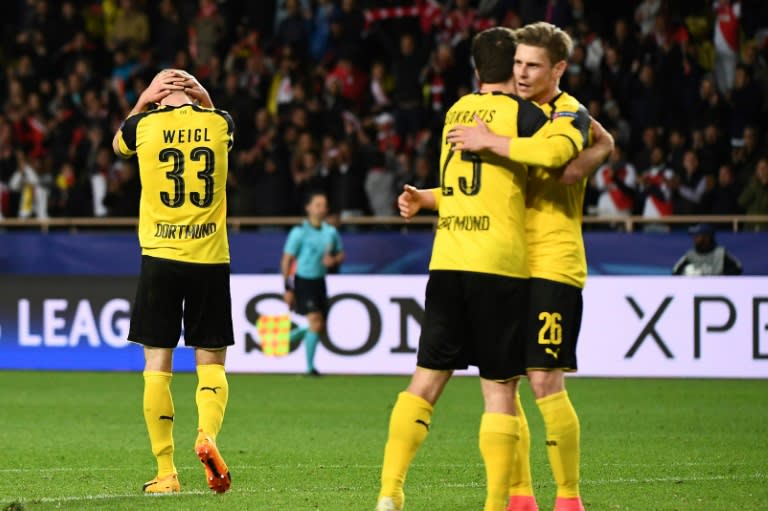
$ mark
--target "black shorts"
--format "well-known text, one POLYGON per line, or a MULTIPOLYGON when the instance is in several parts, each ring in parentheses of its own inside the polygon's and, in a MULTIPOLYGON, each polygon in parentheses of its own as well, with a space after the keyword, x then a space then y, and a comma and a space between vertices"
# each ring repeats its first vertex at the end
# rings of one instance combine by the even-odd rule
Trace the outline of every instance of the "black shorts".
POLYGON ((576 347, 581 324, 583 305, 581 288, 546 279, 530 278, 530 302, 526 348, 526 369, 561 369, 565 371, 577 371, 576 347))
POLYGON ((305 315, 314 312, 320 312, 325 317, 327 316, 328 302, 326 284, 324 278, 314 279, 307 279, 296 276, 294 280, 295 308, 295 312, 301 315, 305 315))
POLYGON ((195 264, 146 256, 142 256, 141 271, 132 313, 128 340, 150 347, 173 348, 177 346, 181 333, 181 326, 183 318, 185 345, 208 349, 220 349, 234 344, 230 288, 230 270, 228 264, 195 264))
POLYGON ((478 366, 481 378, 502 381, 525 374, 524 355, 524 330, 527 310, 528 280, 480 273, 441 270, 430 272, 426 290, 425 312, 419 344, 417 366, 437 370, 465 369, 470 365, 478 366))

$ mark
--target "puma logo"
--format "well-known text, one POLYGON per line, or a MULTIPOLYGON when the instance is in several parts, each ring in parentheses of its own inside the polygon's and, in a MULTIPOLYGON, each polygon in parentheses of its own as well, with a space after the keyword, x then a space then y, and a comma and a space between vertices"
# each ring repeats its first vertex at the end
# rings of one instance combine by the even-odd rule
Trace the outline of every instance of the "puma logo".
POLYGON ((430 424, 420 419, 416 419, 415 423, 423 425, 427 430, 428 432, 430 428, 430 424))
POLYGON ((215 394, 217 394, 217 390, 222 388, 219 386, 214 387, 210 387, 204 386, 206 387, 201 387, 200 390, 201 392, 207 390, 209 390, 215 394))
POLYGON ((545 353, 551 355, 556 360, 558 359, 559 351, 560 348, 553 350, 549 348, 545 348, 545 353))
POLYGON ((159 418, 159 420, 168 420, 172 422, 174 421, 174 416, 160 415, 159 418))

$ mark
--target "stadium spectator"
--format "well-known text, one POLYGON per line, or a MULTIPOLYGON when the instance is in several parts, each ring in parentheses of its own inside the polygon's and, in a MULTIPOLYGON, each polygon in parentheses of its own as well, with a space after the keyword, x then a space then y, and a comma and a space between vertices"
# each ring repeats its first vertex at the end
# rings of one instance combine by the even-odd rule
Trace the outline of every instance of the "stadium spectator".
POLYGON ((395 117, 398 136, 403 140, 407 147, 411 147, 417 131, 421 128, 422 106, 422 85, 420 81, 420 74, 425 60, 421 55, 422 50, 418 49, 414 37, 410 34, 405 34, 400 37, 400 54, 394 58, 392 72, 394 80, 393 97, 396 103, 395 117))
POLYGON ((742 137, 745 128, 750 125, 754 125, 758 123, 763 109, 763 94, 759 87, 752 81, 751 72, 744 64, 739 64, 736 69, 735 74, 734 86, 730 96, 730 130, 729 134, 731 139, 737 139, 742 137))
POLYGON ((710 176, 714 176, 721 165, 729 160, 730 152, 730 145, 728 140, 722 136, 720 128, 715 124, 709 124, 704 128, 703 135, 703 141, 702 145, 697 152, 700 162, 701 169, 704 174, 710 176))
POLYGON ((380 61, 376 61, 371 64, 370 79, 369 88, 370 86, 369 94, 373 104, 371 108, 372 113, 380 113, 391 108, 392 104, 391 95, 391 78, 387 73, 386 63, 380 61))
POLYGON ((651 34, 655 27, 655 22, 657 15, 660 11, 662 2, 659 0, 642 0, 639 5, 635 9, 635 20, 640 28, 640 33, 641 37, 645 37, 651 34))
POLYGON ((759 159, 765 155, 767 148, 765 143, 760 143, 761 134, 756 124, 744 128, 743 136, 741 140, 736 140, 732 145, 732 155, 731 157, 736 175, 737 182, 742 189, 750 181, 754 174, 754 170, 759 159))
POLYGON ((384 154, 378 151, 373 151, 372 158, 369 162, 369 168, 366 176, 365 189, 369 205, 374 216, 390 217, 395 215, 396 201, 398 195, 395 187, 396 177, 394 171, 387 166, 384 154))
POLYGON ((318 341, 325 331, 328 308, 328 300, 325 277, 331 268, 337 267, 344 261, 344 254, 341 238, 336 228, 325 221, 328 214, 328 199, 322 191, 311 190, 307 193, 305 205, 306 218, 301 225, 294 226, 289 233, 284 245, 280 266, 285 285, 284 299, 289 308, 307 317, 308 326, 294 328, 290 334, 291 342, 304 341, 306 353, 307 375, 312 376, 319 376, 314 360, 318 341))
POLYGON ((18 151, 16 155, 17 168, 10 178, 8 187, 10 191, 18 193, 18 218, 29 218, 33 217, 43 220, 48 218, 48 201, 49 189, 46 185, 45 177, 41 176, 42 164, 39 158, 28 158, 23 151, 18 151))
POLYGON ((724 102, 711 77, 705 76, 700 82, 698 95, 693 104, 693 110, 690 115, 694 128, 701 129, 708 124, 724 125, 727 121, 727 103, 724 102))
MULTIPOLYGON (((768 215, 768 158, 764 157, 758 160, 755 169, 753 178, 739 197, 738 202, 748 215, 768 215)), ((763 223, 752 222, 746 225, 746 230, 763 231, 768 230, 768 223, 763 223)))
POLYGON ((641 145, 634 153, 635 156, 633 162, 639 169, 646 169, 651 166, 652 154, 654 150, 660 147, 659 140, 659 136, 660 130, 658 126, 649 126, 642 131, 641 145))
POLYGON ((633 212, 633 206, 637 190, 637 176, 635 168, 632 164, 626 161, 625 153, 621 145, 616 145, 610 157, 610 161, 598 168, 593 177, 594 186, 600 194, 596 204, 596 215, 601 216, 630 216, 633 212))
POLYGON ((716 15, 714 35, 715 59, 715 74, 716 84, 720 92, 724 94, 729 93, 734 86, 735 72, 738 61, 741 8, 741 2, 737 0, 714 0, 713 5, 716 15))
POLYGON ((112 50, 119 48, 123 48, 132 58, 137 58, 144 49, 149 41, 150 35, 149 21, 147 15, 136 6, 134 0, 120 0, 120 6, 108 31, 107 36, 107 45, 112 50))
POLYGON ((188 44, 187 26, 182 21, 177 8, 173 0, 161 0, 159 3, 159 13, 152 26, 151 36, 152 47, 158 66, 162 68, 171 67, 179 49, 187 48, 188 44))
POLYGON ((640 202, 636 206, 644 218, 657 218, 673 214, 673 190, 676 178, 674 170, 666 165, 664 151, 658 146, 651 154, 651 166, 641 172, 638 180, 640 187, 640 202))
POLYGON ((115 166, 115 171, 108 176, 107 181, 107 191, 103 199, 103 204, 107 208, 108 216, 115 217, 136 217, 139 213, 139 203, 141 192, 141 184, 139 176, 136 169, 136 164, 132 161, 125 161, 120 164, 115 166))
POLYGON ((689 215, 703 214, 709 212, 708 193, 713 185, 712 176, 707 175, 701 170, 699 157, 694 150, 687 150, 683 158, 683 167, 671 184, 674 191, 673 198, 673 210, 676 214, 689 215))
POLYGON ((732 166, 728 164, 723 164, 718 171, 716 184, 711 193, 711 213, 717 215, 737 215, 743 213, 738 203, 739 188, 736 182, 732 166))
POLYGON ((301 60, 308 49, 308 44, 310 37, 308 18, 310 14, 308 10, 303 10, 298 0, 286 0, 284 5, 285 11, 285 15, 278 25, 276 33, 276 42, 281 45, 289 47, 301 60))
POLYGON ((140 206, 139 239, 142 250, 141 272, 131 317, 128 340, 144 345, 144 415, 152 449, 157 461, 157 476, 143 485, 144 493, 171 493, 181 491, 173 456, 174 407, 170 388, 173 353, 181 336, 183 320, 185 345, 194 347, 198 384, 195 398, 198 411, 198 435, 195 441, 195 451, 205 470, 208 486, 217 493, 227 492, 232 482, 229 470, 214 443, 222 425, 229 392, 224 365, 227 347, 234 344, 229 279, 229 249, 226 231, 225 190, 228 167, 227 154, 232 145, 234 130, 232 120, 226 112, 214 109, 209 94, 192 75, 180 70, 164 70, 154 77, 114 136, 112 149, 121 157, 137 156, 143 187, 140 206), (202 163, 205 168, 197 173, 187 168, 185 162, 202 163), (146 113, 152 105, 157 105, 155 112, 146 113))
POLYGON ((689 229, 689 231, 693 238, 693 247, 680 258, 674 266, 672 271, 672 275, 697 276, 726 275, 742 275, 742 266, 739 260, 730 253, 722 246, 718 245, 715 238, 715 230, 711 224, 699 224, 689 229))
POLYGON ((669 166, 674 169, 683 169, 683 159, 685 152, 687 149, 687 138, 684 130, 680 128, 675 128, 670 131, 668 136, 666 161, 669 166))

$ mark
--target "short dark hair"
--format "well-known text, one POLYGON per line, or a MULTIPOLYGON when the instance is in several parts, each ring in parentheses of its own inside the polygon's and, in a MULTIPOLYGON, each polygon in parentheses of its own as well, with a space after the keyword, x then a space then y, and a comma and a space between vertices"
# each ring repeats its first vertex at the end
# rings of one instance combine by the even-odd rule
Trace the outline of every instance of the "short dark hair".
POLYGON ((479 79, 483 83, 502 83, 511 79, 513 75, 516 41, 514 32, 510 29, 505 27, 493 27, 478 33, 474 38, 472 44, 472 55, 479 79))
POLYGON ((305 195, 305 200, 304 202, 305 206, 308 206, 316 196, 322 196, 327 199, 327 195, 325 191, 321 189, 310 189, 305 195))

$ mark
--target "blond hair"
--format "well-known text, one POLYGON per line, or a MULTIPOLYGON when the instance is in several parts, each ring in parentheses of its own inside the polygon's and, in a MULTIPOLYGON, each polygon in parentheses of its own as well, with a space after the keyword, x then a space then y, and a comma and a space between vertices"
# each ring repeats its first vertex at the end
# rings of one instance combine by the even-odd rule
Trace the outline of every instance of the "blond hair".
POLYGON ((567 61, 571 56, 573 49, 573 42, 570 36, 563 30, 547 22, 535 22, 515 30, 516 39, 518 44, 543 48, 547 51, 551 64, 555 64, 561 61, 567 61))

